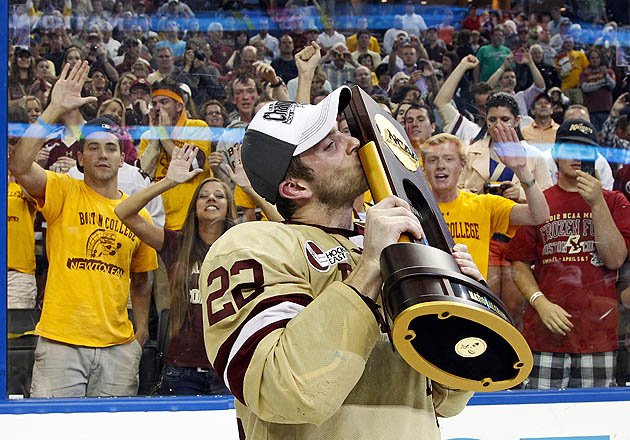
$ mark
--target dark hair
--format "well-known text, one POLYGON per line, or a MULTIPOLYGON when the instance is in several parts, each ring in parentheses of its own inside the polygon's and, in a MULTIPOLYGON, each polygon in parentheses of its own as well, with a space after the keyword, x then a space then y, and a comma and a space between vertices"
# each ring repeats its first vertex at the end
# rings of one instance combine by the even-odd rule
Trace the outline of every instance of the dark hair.
POLYGON ((433 112, 432 108, 424 104, 411 104, 409 108, 406 110, 405 115, 405 119, 410 110, 419 110, 424 109, 428 115, 430 121, 433 125, 435 122, 435 116, 433 112))
MULTIPOLYGON (((314 176, 314 171, 303 162, 300 156, 295 156, 291 160, 285 176, 283 180, 293 178, 302 179, 306 181, 312 181, 314 176)), ((292 217, 297 209, 297 206, 293 200, 286 199, 279 195, 276 203, 276 207, 281 216, 287 220, 291 220, 292 217)))
POLYGON ((493 88, 488 84, 485 82, 480 82, 474 85, 473 85, 471 89, 471 93, 474 97, 476 95, 489 94, 493 92, 494 92, 494 88, 493 88))
POLYGON ((462 46, 470 43, 471 32, 467 29, 463 29, 458 33, 457 38, 457 46, 462 46))
POLYGON ((237 76, 237 77, 232 80, 230 84, 230 93, 234 94, 233 93, 233 88, 236 83, 239 82, 243 84, 247 83, 249 80, 253 80, 255 84, 256 89, 259 96, 263 95, 264 90, 259 80, 254 76, 253 72, 245 71, 241 71, 237 76))
POLYGON ((386 96, 381 94, 376 94, 371 96, 374 101, 380 104, 384 104, 388 106, 391 110, 391 103, 390 98, 386 96))
POLYGON ((228 120, 229 120, 229 116, 227 111, 225 107, 221 101, 214 99, 210 99, 203 104, 201 108, 201 116, 205 119, 207 108, 210 105, 217 105, 220 109, 221 114, 223 118, 224 123, 224 127, 227 126, 228 120))
POLYGON ((489 96, 486 105, 486 110, 488 113, 490 108, 503 107, 508 108, 515 118, 520 115, 518 103, 513 95, 503 92, 498 92, 489 96))
POLYGON ((16 104, 8 105, 7 110, 7 122, 9 123, 28 124, 29 118, 28 113, 25 108, 16 104))
POLYGON ((414 84, 404 84, 398 88, 392 97, 392 102, 397 103, 401 103, 404 99, 408 92, 413 91, 417 91, 421 93, 420 89, 414 84))
POLYGON ((201 181, 195 190, 187 211, 185 220, 181 230, 182 241, 175 269, 170 281, 171 298, 170 331, 171 336, 177 335, 182 328, 191 323, 190 311, 189 288, 188 284, 189 276, 195 264, 200 268, 208 250, 198 235, 199 231, 199 224, 196 213, 196 204, 202 187, 209 182, 215 182, 220 183, 226 196, 228 206, 227 217, 223 219, 226 231, 236 223, 236 210, 232 191, 227 184, 217 178, 208 178, 201 181))
POLYGON ((359 55, 357 60, 361 65, 363 60, 369 58, 372 62, 372 66, 374 61, 374 60, 370 54, 366 53, 359 55))
POLYGON ((379 77, 385 74, 389 74, 389 67, 387 63, 381 63, 375 67, 374 71, 377 77, 379 77))
POLYGON ((448 58, 451 60, 452 64, 452 69, 454 69, 460 62, 459 56, 458 56, 456 52, 452 51, 447 51, 449 52, 445 52, 443 56, 448 58))
POLYGON ((175 80, 170 77, 166 77, 157 83, 153 85, 153 90, 163 89, 168 90, 177 94, 181 98, 183 102, 186 102, 182 91, 179 86, 180 83, 176 82, 175 80))
POLYGON ((357 39, 362 35, 368 34, 366 35, 371 36, 371 34, 368 30, 364 29, 360 29, 362 30, 357 31, 357 34, 356 32, 357 39))

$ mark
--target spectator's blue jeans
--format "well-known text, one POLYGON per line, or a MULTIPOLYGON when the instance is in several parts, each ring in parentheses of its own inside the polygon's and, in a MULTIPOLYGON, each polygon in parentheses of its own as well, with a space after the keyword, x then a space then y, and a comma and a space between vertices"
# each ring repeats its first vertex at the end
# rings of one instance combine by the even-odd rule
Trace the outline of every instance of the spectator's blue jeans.
POLYGON ((171 365, 166 365, 163 372, 161 387, 161 394, 166 395, 214 395, 219 394, 224 395, 231 394, 229 390, 224 384, 222 380, 213 369, 205 369, 190 367, 178 367, 171 365))

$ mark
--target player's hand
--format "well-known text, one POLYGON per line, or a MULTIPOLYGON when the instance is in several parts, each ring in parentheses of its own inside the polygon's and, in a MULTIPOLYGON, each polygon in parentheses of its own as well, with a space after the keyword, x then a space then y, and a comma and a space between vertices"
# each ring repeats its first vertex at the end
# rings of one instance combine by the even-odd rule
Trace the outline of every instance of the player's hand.
POLYGON ((295 55, 295 60, 297 67, 299 73, 313 73, 320 62, 321 58, 320 46, 315 42, 311 42, 311 44, 305 47, 295 55))
POLYGON ((482 275, 468 250, 466 245, 462 244, 455 244, 452 254, 462 273, 468 276, 477 281, 480 281, 484 279, 482 275))
POLYGON ((576 170, 577 178, 577 190, 581 197, 593 208, 597 203, 604 202, 601 183, 597 178, 581 170, 576 170))
POLYGON ((417 217, 411 212, 409 204, 405 201, 395 196, 389 196, 375 205, 367 211, 366 222, 366 227, 364 237, 364 248, 362 258, 379 266, 380 257, 382 250, 386 247, 397 242, 403 233, 407 233, 416 239, 421 239, 424 235, 421 225, 417 217))
POLYGON ((191 166, 197 155, 198 148, 191 144, 184 144, 182 148, 174 147, 172 153, 172 155, 167 172, 166 177, 167 178, 175 182, 180 183, 186 182, 202 172, 202 169, 198 168, 190 170, 191 166))
POLYGON ((569 332, 573 329, 573 325, 570 319, 573 316, 567 312, 560 306, 550 301, 546 297, 542 296, 534 301, 534 307, 544 325, 553 333, 565 336, 569 332))
POLYGON ((629 94, 630 93, 626 92, 619 96, 613 104, 613 105, 610 112, 611 116, 616 117, 618 117, 622 109, 624 109, 628 104, 628 103, 627 99, 629 94))

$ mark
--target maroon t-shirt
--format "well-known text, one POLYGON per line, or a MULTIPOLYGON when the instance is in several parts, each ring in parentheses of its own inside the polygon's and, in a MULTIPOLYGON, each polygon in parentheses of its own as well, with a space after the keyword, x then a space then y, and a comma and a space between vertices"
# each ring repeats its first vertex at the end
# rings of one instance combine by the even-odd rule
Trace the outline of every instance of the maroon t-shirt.
MULTIPOLYGON (((550 210, 551 217, 542 225, 521 227, 511 241, 507 254, 509 260, 528 261, 534 263, 534 275, 541 290, 550 301, 557 304, 573 316, 569 319, 575 327, 565 336, 552 333, 546 328, 533 308, 527 304, 525 312, 523 333, 532 349, 539 352, 590 353, 612 351, 617 348, 617 294, 616 287, 617 271, 606 269, 596 250, 591 208, 577 192, 567 192, 556 185, 544 191, 550 210)), ((625 240, 626 247, 630 246, 630 204, 620 192, 603 190, 603 194, 614 221, 625 240)))
MULTIPOLYGON (((203 336, 203 329, 201 297, 198 287, 199 271, 189 274, 189 283, 190 317, 190 322, 184 325, 176 337, 171 338, 165 358, 167 364, 182 367, 189 367, 212 368, 206 354, 203 336)), ((160 255, 165 264, 170 279, 174 274, 182 241, 182 234, 165 228, 163 248, 160 255)))

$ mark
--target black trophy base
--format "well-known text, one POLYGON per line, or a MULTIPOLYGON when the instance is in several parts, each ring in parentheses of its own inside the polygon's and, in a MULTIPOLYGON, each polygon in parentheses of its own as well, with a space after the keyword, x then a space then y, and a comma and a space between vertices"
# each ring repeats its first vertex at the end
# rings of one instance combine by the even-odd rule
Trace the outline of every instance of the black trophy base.
POLYGON ((457 264, 451 255, 436 248, 414 243, 399 243, 386 247, 381 256, 381 268, 385 282, 383 288, 383 303, 389 319, 393 322, 392 329, 393 344, 402 357, 411 367, 430 378, 450 388, 474 391, 496 391, 511 388, 521 383, 531 371, 533 359, 530 349, 520 332, 512 325, 512 321, 504 306, 487 287, 460 273, 457 264))

